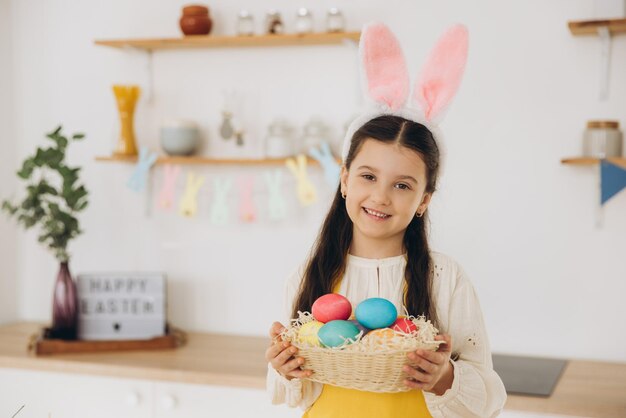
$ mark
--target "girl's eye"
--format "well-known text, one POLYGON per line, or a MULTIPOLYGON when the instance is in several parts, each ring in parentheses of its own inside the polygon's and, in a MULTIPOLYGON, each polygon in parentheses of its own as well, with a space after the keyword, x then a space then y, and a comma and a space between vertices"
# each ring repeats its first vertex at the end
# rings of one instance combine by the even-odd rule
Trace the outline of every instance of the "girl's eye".
POLYGON ((363 174, 361 177, 367 180, 374 180, 374 176, 369 174, 363 174))
POLYGON ((400 183, 396 185, 399 189, 406 190, 410 190, 410 186, 406 184, 402 183, 400 183))

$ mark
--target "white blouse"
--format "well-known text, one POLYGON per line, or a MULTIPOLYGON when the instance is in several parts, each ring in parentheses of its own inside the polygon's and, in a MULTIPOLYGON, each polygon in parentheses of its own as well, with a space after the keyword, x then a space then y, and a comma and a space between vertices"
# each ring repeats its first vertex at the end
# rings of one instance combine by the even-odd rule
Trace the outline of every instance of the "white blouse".
MULTIPOLYGON (((452 353, 458 354, 458 358, 452 361, 454 372, 453 386, 441 396, 424 392, 426 403, 433 418, 474 417, 484 418, 497 416, 503 407, 506 399, 505 389, 500 378, 493 369, 490 347, 479 302, 474 289, 461 267, 447 255, 432 252, 434 275, 432 288, 439 320, 439 331, 452 336, 452 353)), ((350 300, 354 307, 366 298, 381 297, 392 301, 400 313, 405 312, 402 304, 406 259, 404 255, 382 259, 369 259, 348 255, 346 270, 339 292, 350 300)), ((322 384, 305 379, 285 379, 268 364, 267 389, 274 404, 285 403, 292 407, 298 406, 305 410, 309 408, 321 394, 322 384)), ((288 325, 292 306, 301 282, 304 265, 289 278, 286 287, 286 314, 283 324, 288 325)))

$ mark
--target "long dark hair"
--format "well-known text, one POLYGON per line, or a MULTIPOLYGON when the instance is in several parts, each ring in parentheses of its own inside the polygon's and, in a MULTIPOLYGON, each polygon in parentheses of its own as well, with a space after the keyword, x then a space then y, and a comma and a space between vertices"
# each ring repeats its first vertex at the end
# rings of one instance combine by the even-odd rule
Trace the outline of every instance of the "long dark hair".
MULTIPOLYGON (((292 317, 296 319, 298 311, 311 311, 312 304, 319 297, 330 292, 342 277, 345 270, 347 256, 352 239, 353 225, 348 215, 339 186, 306 265, 302 282, 293 307, 292 317)), ((427 182, 425 192, 433 194, 436 189, 440 163, 440 153, 432 134, 424 125, 397 116, 385 115, 370 120, 354 133, 345 165, 348 170, 365 140, 371 139, 387 143, 396 143, 417 152, 425 162, 427 182)), ((405 273, 406 287, 405 307, 410 315, 423 315, 437 325, 437 314, 435 306, 431 299, 433 269, 427 237, 426 225, 428 218, 427 211, 421 218, 414 217, 407 228, 404 237, 404 244, 407 254, 407 264, 405 273)))

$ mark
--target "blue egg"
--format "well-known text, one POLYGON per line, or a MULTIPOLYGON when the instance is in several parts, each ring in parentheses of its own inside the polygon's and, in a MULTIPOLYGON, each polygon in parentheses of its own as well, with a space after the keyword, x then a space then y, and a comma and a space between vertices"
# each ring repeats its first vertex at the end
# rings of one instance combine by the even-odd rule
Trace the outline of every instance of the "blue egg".
POLYGON ((392 325, 397 320, 397 311, 394 305, 389 300, 382 298, 370 298, 361 302, 357 307, 355 313, 357 321, 367 328, 372 329, 386 328, 392 325))
POLYGON ((352 323, 346 320, 333 320, 323 325, 318 332, 318 338, 323 345, 327 347, 336 347, 344 344, 346 339, 355 339, 356 336, 360 331, 358 327, 352 323))

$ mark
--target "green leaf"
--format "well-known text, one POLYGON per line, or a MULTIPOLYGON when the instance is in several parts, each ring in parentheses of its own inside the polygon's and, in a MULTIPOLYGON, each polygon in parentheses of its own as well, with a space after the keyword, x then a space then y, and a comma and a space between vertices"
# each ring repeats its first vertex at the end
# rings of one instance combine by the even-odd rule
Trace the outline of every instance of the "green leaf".
POLYGON ((81 168, 77 168, 71 169, 66 166, 62 165, 57 169, 61 175, 63 179, 63 184, 62 186, 64 195, 66 193, 66 189, 70 189, 78 179, 78 174, 81 168))
POLYGON ((62 125, 60 125, 52 132, 47 134, 46 136, 49 138, 53 138, 57 136, 60 133, 62 129, 62 125))
POLYGON ((76 203, 74 210, 78 212, 84 210, 88 205, 89 201, 86 199, 76 203))
POLYGON ((64 150, 67 146, 69 141, 68 140, 66 137, 62 136, 58 136, 56 140, 57 145, 59 148, 64 150))
POLYGON ((2 204, 2 209, 6 211, 11 215, 13 215, 17 212, 18 208, 17 207, 12 205, 8 200, 4 200, 2 204))
POLYGON ((24 160, 21 170, 17 172, 17 175, 21 178, 26 180, 30 178, 36 166, 35 161, 31 158, 24 160))
POLYGON ((64 197, 68 206, 73 210, 77 211, 77 205, 80 200, 86 197, 88 193, 84 186, 82 185, 75 189, 64 189, 63 193, 63 197, 64 197))
POLYGON ((81 140, 85 138, 85 134, 81 133, 77 133, 72 136, 73 141, 74 140, 81 140))
POLYGON ((37 223, 37 219, 35 217, 26 215, 27 214, 22 214, 18 216, 18 222, 20 222, 24 225, 25 229, 29 229, 37 223))
POLYGON ((40 195, 47 194, 55 196, 59 195, 58 194, 57 190, 52 186, 44 179, 42 179, 38 185, 38 190, 40 195))

